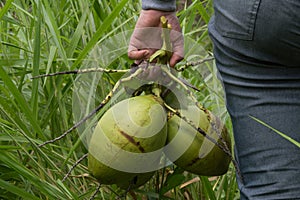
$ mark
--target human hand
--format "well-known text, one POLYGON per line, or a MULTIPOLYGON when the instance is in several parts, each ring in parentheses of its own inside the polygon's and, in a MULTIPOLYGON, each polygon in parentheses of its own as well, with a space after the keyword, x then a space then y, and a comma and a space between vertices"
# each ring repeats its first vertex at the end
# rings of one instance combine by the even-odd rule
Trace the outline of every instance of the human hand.
POLYGON ((162 47, 161 28, 161 24, 160 17, 165 16, 171 26, 170 37, 172 49, 166 49, 173 53, 170 59, 169 64, 173 68, 178 62, 182 60, 184 56, 183 43, 183 38, 179 22, 175 12, 167 12, 155 10, 142 10, 141 12, 134 31, 131 37, 129 46, 128 51, 128 58, 135 60, 138 65, 142 60, 148 59, 156 51, 162 47))

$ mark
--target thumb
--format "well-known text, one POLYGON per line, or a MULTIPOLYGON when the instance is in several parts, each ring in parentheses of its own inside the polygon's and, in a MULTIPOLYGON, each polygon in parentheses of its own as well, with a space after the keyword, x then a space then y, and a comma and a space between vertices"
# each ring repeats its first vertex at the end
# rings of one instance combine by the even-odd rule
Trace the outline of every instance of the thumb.
POLYGON ((179 62, 183 59, 183 57, 175 53, 173 53, 171 58, 170 61, 170 67, 172 67, 172 68, 179 62))

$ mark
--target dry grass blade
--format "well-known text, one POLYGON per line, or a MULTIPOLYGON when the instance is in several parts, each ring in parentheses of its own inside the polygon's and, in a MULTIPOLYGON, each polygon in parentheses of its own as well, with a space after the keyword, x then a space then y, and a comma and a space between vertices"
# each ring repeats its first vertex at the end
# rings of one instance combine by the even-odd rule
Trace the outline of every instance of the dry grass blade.
POLYGON ((188 186, 189 185, 200 181, 200 178, 198 177, 196 177, 192 179, 182 184, 181 184, 179 188, 181 189, 188 186))

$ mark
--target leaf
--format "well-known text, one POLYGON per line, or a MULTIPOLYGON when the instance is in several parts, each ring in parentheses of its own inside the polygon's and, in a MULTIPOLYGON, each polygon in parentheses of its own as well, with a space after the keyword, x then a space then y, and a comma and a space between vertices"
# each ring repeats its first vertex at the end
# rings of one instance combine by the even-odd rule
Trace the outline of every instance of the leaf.
POLYGON ((173 174, 169 174, 167 177, 166 181, 164 182, 163 186, 160 191, 160 194, 163 195, 170 190, 175 188, 176 187, 180 185, 184 182, 185 178, 185 176, 183 174, 184 170, 183 172, 180 168, 177 168, 173 174))
POLYGON ((212 200, 216 200, 216 197, 214 192, 213 189, 211 182, 208 179, 208 177, 201 176, 200 178, 204 188, 205 194, 205 195, 207 198, 208 199, 212 200))

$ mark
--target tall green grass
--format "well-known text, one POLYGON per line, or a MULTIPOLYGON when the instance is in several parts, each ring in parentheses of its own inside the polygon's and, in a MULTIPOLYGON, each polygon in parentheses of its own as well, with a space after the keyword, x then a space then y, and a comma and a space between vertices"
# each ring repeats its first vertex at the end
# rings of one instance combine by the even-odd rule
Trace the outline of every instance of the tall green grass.
MULTIPOLYGON (((56 137, 60 135, 75 123, 72 108, 72 98, 75 76, 71 75, 52 77, 41 79, 31 79, 34 75, 81 68, 86 64, 86 58, 96 45, 121 32, 133 29, 137 18, 140 5, 138 1, 120 0, 88 0, 84 1, 68 0, 55 1, 45 0, 8 0, 1 2, 0 19, 0 188, 0 199, 89 199, 94 193, 98 186, 97 181, 88 175, 86 159, 82 161, 65 181, 61 181, 76 161, 87 152, 75 130, 65 138, 41 148, 37 146, 43 142, 56 137)), ((199 177, 171 166, 159 171, 147 184, 136 191, 136 199, 238 199, 239 195, 237 189, 235 178, 235 172, 232 166, 226 175, 219 177, 199 177)), ((222 89, 217 79, 213 63, 209 62, 196 69, 190 69, 180 74, 203 91, 196 94, 200 101, 207 107, 216 112, 226 123, 230 130, 230 122, 224 106, 222 89)), ((211 51, 212 46, 207 33, 207 24, 212 12, 212 0, 180 2, 182 7, 178 14, 185 35, 190 37, 203 47, 205 55, 211 51)), ((133 195, 121 196, 125 194, 114 186, 103 186, 95 196, 96 199, 113 199, 120 198, 135 199, 133 195)), ((125 54, 121 59, 125 68, 129 66, 129 61, 125 54)), ((110 85, 102 85, 104 91, 110 90, 110 85)), ((114 63, 110 67, 120 67, 114 63)))

